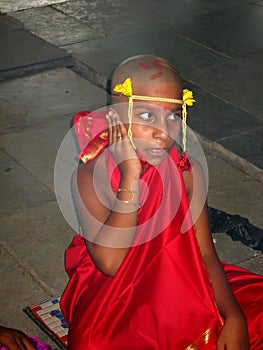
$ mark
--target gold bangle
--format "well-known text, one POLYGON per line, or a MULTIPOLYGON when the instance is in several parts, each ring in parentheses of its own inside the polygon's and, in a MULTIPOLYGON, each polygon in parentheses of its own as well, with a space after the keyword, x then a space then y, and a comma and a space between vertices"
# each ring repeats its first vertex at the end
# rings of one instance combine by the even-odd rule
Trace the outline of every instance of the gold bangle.
POLYGON ((120 188, 116 191, 119 193, 120 192, 128 192, 132 194, 137 193, 139 192, 135 191, 129 190, 126 189, 120 188))
POLYGON ((134 199, 134 196, 135 192, 133 191, 120 188, 117 190, 117 194, 121 192, 123 192, 130 193, 132 197, 131 197, 130 201, 131 203, 134 199))
POLYGON ((121 203, 132 206, 139 208, 140 208, 140 204, 138 203, 134 203, 128 200, 120 200, 120 199, 116 197, 116 201, 117 203, 121 203))

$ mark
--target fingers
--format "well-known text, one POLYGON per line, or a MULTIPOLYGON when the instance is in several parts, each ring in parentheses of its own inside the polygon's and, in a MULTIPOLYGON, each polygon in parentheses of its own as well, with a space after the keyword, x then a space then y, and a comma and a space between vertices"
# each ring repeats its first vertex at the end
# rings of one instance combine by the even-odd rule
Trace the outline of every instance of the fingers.
POLYGON ((108 120, 109 134, 109 145, 111 145, 119 141, 120 141, 126 136, 127 132, 125 127, 121 121, 120 120, 118 114, 114 111, 110 109, 107 113, 106 116, 107 122, 108 120))
POLYGON ((114 144, 117 140, 118 129, 118 125, 117 125, 115 113, 111 110, 109 110, 106 115, 106 118, 108 122, 109 132, 109 145, 110 145, 114 144))
POLYGON ((127 130, 125 126, 120 120, 118 115, 117 114, 117 119, 119 122, 119 126, 121 134, 123 139, 128 139, 128 135, 127 130))

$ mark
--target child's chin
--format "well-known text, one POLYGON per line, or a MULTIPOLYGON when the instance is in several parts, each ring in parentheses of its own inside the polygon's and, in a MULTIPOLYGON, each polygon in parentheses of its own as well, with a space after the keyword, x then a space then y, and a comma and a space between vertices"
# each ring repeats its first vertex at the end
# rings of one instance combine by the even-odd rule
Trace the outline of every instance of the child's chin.
POLYGON ((149 164, 152 166, 157 166, 163 162, 167 157, 167 156, 163 157, 158 157, 154 158, 150 157, 145 157, 145 159, 148 163, 149 164))

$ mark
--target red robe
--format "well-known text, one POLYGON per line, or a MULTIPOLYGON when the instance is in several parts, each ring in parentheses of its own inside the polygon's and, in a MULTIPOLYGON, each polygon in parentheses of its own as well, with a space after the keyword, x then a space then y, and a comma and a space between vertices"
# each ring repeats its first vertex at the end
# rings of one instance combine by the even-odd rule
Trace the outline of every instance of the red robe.
MULTIPOLYGON (((98 270, 87 250, 83 237, 77 234, 66 253, 66 267, 70 280, 63 294, 61 305, 62 311, 69 325, 69 349, 74 350, 165 350, 216 349, 216 342, 223 322, 216 305, 212 285, 201 255, 193 226, 185 233, 181 233, 181 227, 186 218, 188 203, 181 172, 178 168, 179 160, 175 147, 168 157, 157 167, 148 166, 141 177, 149 188, 148 195, 144 185, 141 190, 141 198, 148 197, 138 212, 138 227, 136 231, 135 244, 129 251, 115 277, 106 276, 98 270)), ((262 314, 263 306, 257 293, 263 290, 263 277, 226 265, 226 269, 232 276, 234 291, 239 301, 246 302, 252 293, 246 285, 249 278, 253 278, 258 290, 254 289, 253 302, 249 304, 247 317, 256 314, 255 307, 261 308, 261 321, 259 318, 252 324, 251 343, 255 343, 251 349, 261 349, 258 342, 263 331, 262 324, 262 314)), ((83 156, 98 155, 93 149, 98 149, 98 144, 102 145, 97 153, 101 153, 107 144, 107 139, 103 130, 85 149, 82 137, 81 124, 82 115, 78 114, 75 120, 75 129, 78 135, 83 156)), ((106 158, 106 166, 109 174, 115 168, 110 180, 114 191, 118 189, 120 178, 119 172, 112 157, 108 151, 106 158)), ((97 123, 95 127, 98 135, 97 123)), ((104 124, 103 118, 99 121, 104 124)), ((84 128, 87 132, 87 123, 84 128)))

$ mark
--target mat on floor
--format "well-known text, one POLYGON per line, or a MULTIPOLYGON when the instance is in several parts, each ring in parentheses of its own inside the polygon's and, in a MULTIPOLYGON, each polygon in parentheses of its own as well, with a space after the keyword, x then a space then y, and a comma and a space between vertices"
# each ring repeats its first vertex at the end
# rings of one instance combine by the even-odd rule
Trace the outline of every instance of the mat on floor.
POLYGON ((42 302, 25 307, 23 310, 31 320, 53 340, 61 349, 65 350, 67 349, 67 345, 68 325, 63 316, 61 312, 60 306, 60 302, 61 294, 47 299, 42 301, 42 302))

